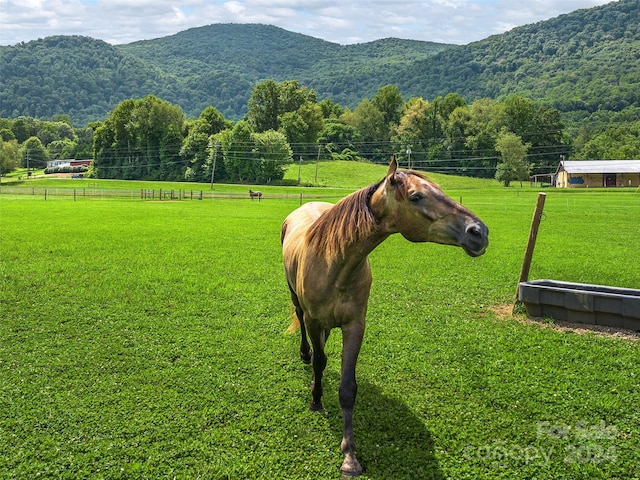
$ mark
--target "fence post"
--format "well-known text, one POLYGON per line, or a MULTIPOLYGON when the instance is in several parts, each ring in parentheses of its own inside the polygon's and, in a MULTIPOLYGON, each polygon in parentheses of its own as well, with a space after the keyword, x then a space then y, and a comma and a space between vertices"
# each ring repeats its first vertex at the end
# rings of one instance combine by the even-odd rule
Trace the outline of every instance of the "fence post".
POLYGON ((532 219, 529 236, 521 269, 520 275, 516 289, 516 295, 513 308, 514 312, 518 302, 519 284, 523 282, 527 282, 534 252, 539 226, 542 218, 546 197, 545 193, 540 192, 538 195, 533 217, 532 219))
POLYGON ((47 198, 47 190, 45 187, 44 194, 44 199, 46 202, 47 198))
POLYGON ((76 200, 76 190, 74 187, 74 203, 76 200))

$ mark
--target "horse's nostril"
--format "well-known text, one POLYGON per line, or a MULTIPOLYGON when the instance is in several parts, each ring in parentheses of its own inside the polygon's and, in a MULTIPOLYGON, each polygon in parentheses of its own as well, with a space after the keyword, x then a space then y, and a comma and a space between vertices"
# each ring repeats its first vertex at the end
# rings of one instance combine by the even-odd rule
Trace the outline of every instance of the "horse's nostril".
POLYGON ((479 225, 474 223, 474 224, 469 225, 466 230, 466 233, 470 236, 476 238, 478 238, 482 236, 482 231, 479 225))

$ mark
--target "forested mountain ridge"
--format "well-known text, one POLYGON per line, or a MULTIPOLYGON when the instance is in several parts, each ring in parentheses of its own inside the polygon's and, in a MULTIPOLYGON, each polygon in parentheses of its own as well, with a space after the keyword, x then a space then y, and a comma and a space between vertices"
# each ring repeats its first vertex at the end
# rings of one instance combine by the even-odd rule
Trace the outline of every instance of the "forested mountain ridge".
POLYGON ((353 107, 361 98, 356 97, 363 85, 356 82, 356 76, 365 73, 371 86, 366 95, 373 95, 387 72, 394 68, 407 67, 417 60, 425 59, 451 45, 389 38, 368 43, 344 46, 282 29, 274 26, 254 24, 216 24, 203 27, 193 28, 168 37, 131 43, 117 48, 175 77, 182 87, 179 92, 162 97, 182 106, 189 115, 196 116, 207 106, 212 104, 229 118, 240 118, 246 111, 247 101, 255 84, 266 79, 282 80, 294 79, 317 90, 319 98, 331 97, 339 103, 353 107), (180 93, 187 94, 189 99, 180 98, 180 93))
POLYGON ((405 98, 420 96, 428 99, 454 92, 470 101, 481 97, 503 98, 510 94, 519 94, 560 110, 566 118, 576 122, 593 114, 607 120, 636 119, 640 110, 640 0, 621 0, 603 6, 578 11, 549 20, 526 26, 467 45, 458 46, 394 39, 344 46, 264 25, 214 25, 192 29, 167 37, 117 46, 85 37, 59 36, 0 48, 0 117, 14 118, 21 115, 45 118, 67 113, 77 126, 102 119, 125 98, 142 98, 150 92, 179 106, 193 119, 208 105, 213 105, 228 118, 239 119, 245 114, 253 86, 268 78, 278 81, 293 79, 315 90, 319 99, 330 98, 341 105, 353 108, 364 98, 370 98, 385 84, 396 84, 405 98))
POLYGON ((88 121, 102 119, 123 99, 165 90, 164 86, 170 84, 170 80, 159 70, 103 41, 81 36, 55 36, 10 47, 0 47, 0 117, 13 118, 21 115, 50 120, 53 115, 68 114, 77 125, 85 125, 88 121))
POLYGON ((301 34, 290 32, 275 26, 255 24, 216 24, 191 29, 163 38, 135 42, 115 47, 165 71, 180 76, 201 75, 211 72, 226 71, 231 64, 242 68, 243 73, 252 78, 265 79, 277 76, 286 79, 296 79, 300 75, 307 75, 320 65, 323 70, 331 65, 341 67, 346 63, 380 63, 409 64, 413 61, 427 58, 451 45, 390 38, 362 44, 344 46, 301 34))
POLYGON ((426 99, 456 91, 469 99, 484 97, 503 98, 512 93, 528 97, 567 113, 576 120, 598 111, 618 112, 628 107, 640 108, 640 0, 622 0, 599 7, 581 10, 539 23, 528 25, 463 46, 456 46, 425 60, 419 60, 397 75, 395 82, 406 95, 423 95, 426 99))

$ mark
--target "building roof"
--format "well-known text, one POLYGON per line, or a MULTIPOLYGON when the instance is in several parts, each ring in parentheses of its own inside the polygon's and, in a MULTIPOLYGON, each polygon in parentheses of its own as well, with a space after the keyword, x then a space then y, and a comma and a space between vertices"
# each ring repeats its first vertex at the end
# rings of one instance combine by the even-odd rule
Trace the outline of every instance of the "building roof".
POLYGON ((640 173, 640 160, 589 160, 587 161, 561 161, 556 172, 566 171, 571 174, 576 174, 621 173, 640 173))

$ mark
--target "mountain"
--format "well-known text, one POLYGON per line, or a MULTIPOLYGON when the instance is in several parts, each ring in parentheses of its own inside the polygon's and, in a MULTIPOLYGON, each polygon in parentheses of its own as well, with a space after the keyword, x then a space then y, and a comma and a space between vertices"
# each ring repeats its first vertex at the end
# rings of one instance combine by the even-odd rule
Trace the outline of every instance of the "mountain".
POLYGON ((57 36, 0 48, 0 117, 14 118, 23 115, 47 119, 58 114, 68 113, 77 126, 103 118, 125 98, 140 98, 150 93, 180 106, 189 117, 196 117, 207 105, 213 105, 229 119, 239 119, 246 112, 247 102, 255 85, 264 79, 294 80, 315 90, 319 99, 330 98, 341 105, 353 108, 364 98, 370 98, 385 84, 396 84, 404 97, 421 96, 428 99, 454 92, 470 101, 484 97, 500 99, 510 94, 519 94, 560 110, 573 123, 594 115, 611 120, 640 118, 640 0, 621 0, 603 6, 577 11, 546 21, 513 29, 506 33, 461 46, 389 38, 368 43, 344 46, 266 25, 220 24, 190 29, 168 37, 114 46, 87 37, 57 36))
POLYGON ((0 49, 0 117, 13 118, 22 115, 45 119, 49 119, 54 115, 67 113, 79 126, 91 120, 103 119, 122 99, 141 96, 161 90, 169 83, 164 73, 139 59, 131 56, 100 40, 78 36, 56 36, 0 49))
POLYGON ((538 100, 561 111, 583 116, 600 111, 617 112, 629 107, 640 108, 640 0, 622 0, 596 8, 581 10, 546 21, 524 26, 468 45, 452 47, 428 59, 416 61, 405 70, 398 72, 395 82, 403 93, 409 96, 422 94, 426 99, 456 91, 468 99, 483 97, 500 98, 513 93, 538 100))
POLYGON ((268 79, 281 81, 294 79, 315 89, 319 98, 332 97, 336 102, 346 105, 357 103, 362 97, 356 98, 363 86, 345 88, 344 76, 350 73, 355 77, 365 71, 371 78, 369 92, 372 96, 379 87, 378 82, 389 69, 410 66, 414 61, 424 59, 450 46, 445 44, 407 40, 385 39, 364 44, 344 46, 271 26, 254 24, 217 24, 187 30, 171 36, 119 46, 119 50, 173 76, 183 88, 162 98, 182 106, 189 115, 196 116, 207 106, 212 104, 228 118, 239 118, 246 112, 247 102, 256 83, 268 79))

